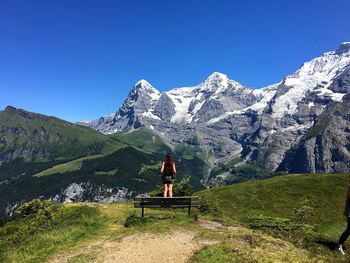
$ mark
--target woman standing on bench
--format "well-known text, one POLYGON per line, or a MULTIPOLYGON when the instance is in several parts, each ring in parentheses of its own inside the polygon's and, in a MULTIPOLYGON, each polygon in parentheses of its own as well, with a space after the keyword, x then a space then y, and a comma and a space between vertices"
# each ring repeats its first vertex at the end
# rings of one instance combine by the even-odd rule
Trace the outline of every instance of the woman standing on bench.
POLYGON ((171 155, 169 154, 167 154, 165 158, 165 160, 162 164, 160 171, 162 179, 162 183, 164 184, 164 197, 168 197, 166 196, 172 197, 172 192, 173 184, 176 174, 176 167, 171 155))

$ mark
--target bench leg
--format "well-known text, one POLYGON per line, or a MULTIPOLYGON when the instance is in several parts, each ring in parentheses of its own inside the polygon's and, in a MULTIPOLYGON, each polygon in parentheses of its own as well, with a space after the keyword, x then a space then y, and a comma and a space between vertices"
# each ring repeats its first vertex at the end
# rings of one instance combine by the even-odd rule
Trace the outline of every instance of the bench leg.
POLYGON ((192 214, 191 213, 191 206, 189 206, 188 209, 188 215, 192 214))
POLYGON ((143 218, 144 216, 144 207, 142 205, 142 214, 141 214, 143 218))

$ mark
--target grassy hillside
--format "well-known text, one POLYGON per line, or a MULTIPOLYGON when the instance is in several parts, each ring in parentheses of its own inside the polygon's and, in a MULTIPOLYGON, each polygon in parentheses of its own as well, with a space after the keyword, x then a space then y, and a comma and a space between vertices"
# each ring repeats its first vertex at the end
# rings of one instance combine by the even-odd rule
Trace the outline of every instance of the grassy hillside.
POLYGON ((64 121, 57 118, 29 112, 21 109, 16 109, 12 107, 7 107, 4 111, 0 111, 0 155, 3 160, 12 160, 18 158, 23 158, 29 161, 44 161, 62 159, 72 159, 99 153, 108 153, 123 146, 123 144, 97 132, 89 128, 64 121))
POLYGON ((105 224, 105 221, 101 213, 95 208, 86 206, 70 205, 58 205, 48 201, 34 200, 23 205, 18 211, 17 218, 0 228, 0 262, 43 262, 51 255, 75 245, 79 242, 89 239, 101 231, 105 224))
POLYGON ((126 144, 132 145, 139 148, 149 151, 154 152, 161 153, 165 154, 172 151, 166 143, 157 135, 150 130, 146 128, 141 128, 130 132, 117 132, 111 135, 110 136, 109 134, 110 138, 115 139, 126 144))
POLYGON ((231 225, 239 222, 249 227, 260 229, 279 237, 285 238, 294 242, 302 248, 307 249, 316 255, 318 253, 327 257, 332 255, 331 250, 335 245, 340 235, 346 226, 346 220, 343 214, 346 193, 350 178, 350 174, 309 174, 305 175, 291 175, 276 177, 259 181, 252 181, 203 191, 198 193, 204 200, 204 208, 210 217, 219 218, 225 223, 231 225))
POLYGON ((332 252, 340 233, 344 230, 346 223, 342 213, 347 186, 350 178, 350 174, 316 174, 312 175, 291 175, 244 183, 197 192, 200 197, 199 213, 194 212, 193 217, 187 217, 185 210, 146 209, 146 219, 138 217, 140 210, 132 208, 132 203, 113 203, 56 205, 49 203, 34 201, 19 209, 18 216, 15 220, 0 228, 0 246, 6 248, 0 251, 0 262, 43 262, 54 255, 62 253, 70 259, 68 262, 94 262, 105 253, 96 246, 91 246, 99 240, 104 240, 116 252, 122 237, 137 233, 155 233, 160 236, 175 231, 195 233, 195 240, 215 241, 204 246, 191 257, 190 262, 342 262, 349 262, 350 255, 343 256, 332 252), (227 227, 215 223, 196 221, 198 217, 202 220, 209 219, 223 222, 227 227))
POLYGON ((321 226, 326 225, 330 222, 343 221, 341 216, 344 206, 345 197, 348 184, 350 181, 350 174, 306 174, 304 175, 292 175, 280 176, 263 180, 251 181, 235 185, 220 187, 200 192, 199 195, 203 196, 208 202, 215 203, 221 210, 226 220, 234 220, 243 221, 253 215, 260 214, 268 216, 280 216, 293 219, 293 209, 298 208, 302 199, 307 199, 307 205, 312 207, 313 211, 308 218, 307 222, 311 224, 321 226))

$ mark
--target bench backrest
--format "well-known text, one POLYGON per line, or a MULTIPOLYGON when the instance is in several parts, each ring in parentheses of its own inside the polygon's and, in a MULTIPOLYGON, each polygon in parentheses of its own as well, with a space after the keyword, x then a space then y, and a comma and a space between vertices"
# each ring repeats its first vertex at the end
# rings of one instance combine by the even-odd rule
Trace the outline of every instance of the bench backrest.
POLYGON ((146 197, 134 198, 134 206, 135 208, 146 207, 172 207, 174 208, 179 207, 177 208, 186 207, 198 207, 198 197, 196 196, 184 196, 180 197, 146 197))

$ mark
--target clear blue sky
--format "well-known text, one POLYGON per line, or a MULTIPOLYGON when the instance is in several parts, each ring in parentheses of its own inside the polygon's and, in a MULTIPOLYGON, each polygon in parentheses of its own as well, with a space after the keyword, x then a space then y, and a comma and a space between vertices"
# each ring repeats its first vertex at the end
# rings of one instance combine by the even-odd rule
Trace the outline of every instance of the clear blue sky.
POLYGON ((143 78, 162 91, 181 86, 190 86, 198 84, 214 71, 219 71, 247 86, 258 88, 275 83, 294 71, 304 62, 325 52, 336 49, 341 42, 350 41, 350 0, 299 0, 293 1, 273 0, 157 0, 102 0, 88 1, 54 0, 36 1, 0 0, 0 108, 10 105, 72 121, 97 118, 116 111, 136 81, 143 78))

